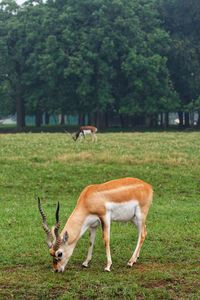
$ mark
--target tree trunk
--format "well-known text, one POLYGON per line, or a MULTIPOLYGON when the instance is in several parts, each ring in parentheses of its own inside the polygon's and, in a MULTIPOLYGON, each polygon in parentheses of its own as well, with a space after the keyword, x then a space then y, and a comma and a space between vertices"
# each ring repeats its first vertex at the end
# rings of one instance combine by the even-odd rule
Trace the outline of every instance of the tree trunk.
POLYGON ((105 112, 97 112, 96 115, 96 125, 99 130, 101 130, 105 129, 106 125, 106 123, 105 112))
POLYGON ((95 113, 91 112, 92 113, 88 113, 88 125, 91 125, 96 126, 96 117, 95 113))
POLYGON ((198 111, 198 118, 197 123, 197 127, 200 128, 200 111, 198 111))
POLYGON ((164 114, 164 128, 168 128, 169 126, 169 114, 170 113, 166 112, 164 114))
POLYGON ((142 128, 143 127, 145 126, 145 122, 146 118, 145 117, 145 113, 141 113, 138 118, 139 124, 142 128))
POLYGON ((183 128, 183 112, 178 112, 179 120, 179 127, 182 128, 183 128))
POLYGON ((132 117, 132 124, 133 128, 135 126, 144 127, 145 125, 145 114, 143 113, 139 113, 141 114, 137 114, 132 117))
POLYGON ((65 117, 62 113, 61 116, 60 121, 60 125, 64 125, 65 123, 65 117))
POLYGON ((81 126, 85 125, 85 115, 83 113, 79 113, 79 126, 81 126))
POLYGON ((16 94, 16 107, 17 123, 17 131, 22 131, 24 129, 25 125, 25 111, 24 102, 20 92, 19 90, 16 94))
POLYGON ((162 129, 163 125, 163 113, 160 113, 160 126, 162 129))
POLYGON ((105 127, 108 128, 109 128, 109 113, 107 112, 105 112, 105 127))
POLYGON ((42 112, 40 108, 39 107, 36 111, 35 118, 35 123, 36 127, 41 127, 42 121, 42 112))
POLYGON ((147 113, 145 117, 145 127, 149 128, 156 127, 157 125, 157 114, 155 113, 147 113))
POLYGON ((190 127, 189 116, 189 112, 185 112, 185 127, 188 128, 190 127))
POLYGON ((151 116, 151 121, 150 126, 154 128, 157 128, 158 124, 158 114, 157 113, 153 113, 151 116))
POLYGON ((169 112, 166 112, 165 115, 165 120, 166 128, 170 127, 169 126, 169 112))
POLYGON ((119 114, 121 126, 121 128, 124 128, 124 119, 122 114, 119 114))
POLYGON ((16 63, 16 72, 17 76, 16 81, 14 86, 16 98, 16 106, 17 124, 17 131, 21 131, 24 129, 25 125, 25 109, 24 100, 22 94, 21 76, 21 67, 19 63, 16 63))
POLYGON ((124 128, 128 128, 129 127, 129 123, 130 119, 128 115, 124 114, 120 114, 121 127, 124 128))
POLYGON ((45 125, 49 125, 49 120, 50 118, 49 113, 45 112, 45 125))
POLYGON ((134 114, 131 118, 131 125, 133 128, 136 124, 136 116, 134 114))
POLYGON ((146 114, 145 119, 145 127, 150 128, 151 124, 151 116, 148 114, 146 114))
POLYGON ((192 110, 190 114, 190 124, 191 128, 194 128, 194 124, 195 126, 194 121, 194 110, 192 110))

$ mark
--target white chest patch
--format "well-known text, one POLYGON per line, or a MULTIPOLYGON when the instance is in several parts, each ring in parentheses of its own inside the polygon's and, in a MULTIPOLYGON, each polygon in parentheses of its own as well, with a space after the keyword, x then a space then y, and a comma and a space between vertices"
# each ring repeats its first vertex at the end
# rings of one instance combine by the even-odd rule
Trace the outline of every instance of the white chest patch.
POLYGON ((100 220, 98 216, 94 215, 89 215, 85 220, 81 229, 81 231, 80 235, 82 236, 89 227, 95 227, 99 225, 100 224, 100 220))
POLYGON ((137 210, 137 213, 139 208, 138 201, 136 200, 132 200, 124 203, 116 203, 110 202, 106 204, 107 212, 110 213, 111 220, 115 221, 119 221, 126 222, 133 219, 136 213, 137 210))

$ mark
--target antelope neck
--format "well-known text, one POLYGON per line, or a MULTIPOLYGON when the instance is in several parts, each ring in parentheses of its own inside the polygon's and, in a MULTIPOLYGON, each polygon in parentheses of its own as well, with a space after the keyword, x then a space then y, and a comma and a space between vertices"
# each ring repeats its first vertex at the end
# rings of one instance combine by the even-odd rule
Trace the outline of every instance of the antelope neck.
POLYGON ((75 209, 70 216, 64 228, 61 233, 61 236, 64 236, 65 232, 67 231, 69 237, 68 239, 68 243, 69 245, 75 242, 75 241, 77 242, 81 236, 81 233, 84 222, 87 216, 87 213, 83 211, 79 211, 78 209, 75 209))

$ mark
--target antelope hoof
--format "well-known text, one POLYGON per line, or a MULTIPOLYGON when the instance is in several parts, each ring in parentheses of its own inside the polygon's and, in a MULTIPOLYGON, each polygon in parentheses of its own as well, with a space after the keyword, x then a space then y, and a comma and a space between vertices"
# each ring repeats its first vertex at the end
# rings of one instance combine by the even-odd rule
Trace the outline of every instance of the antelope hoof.
POLYGON ((104 269, 104 271, 108 272, 112 271, 110 269, 110 266, 106 266, 104 269))
POLYGON ((133 265, 134 263, 135 265, 136 261, 130 261, 126 264, 130 267, 134 266, 133 265))
POLYGON ((88 266, 89 266, 87 262, 83 262, 82 265, 83 267, 88 268, 88 266))

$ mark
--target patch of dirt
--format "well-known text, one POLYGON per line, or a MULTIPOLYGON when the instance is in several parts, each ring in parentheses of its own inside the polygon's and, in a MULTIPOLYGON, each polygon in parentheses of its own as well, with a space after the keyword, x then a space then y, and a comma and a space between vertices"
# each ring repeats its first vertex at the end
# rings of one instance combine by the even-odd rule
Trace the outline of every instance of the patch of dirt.
POLYGON ((158 280, 154 279, 156 280, 149 280, 149 281, 142 284, 141 285, 142 287, 147 288, 160 288, 168 286, 175 285, 183 284, 183 280, 171 279, 156 279, 158 280))
POLYGON ((48 299, 52 300, 50 299, 54 300, 63 295, 64 294, 66 294, 68 290, 67 288, 59 287, 55 287, 51 289, 48 294, 48 299))
MULTIPOLYGON (((139 261, 134 265, 134 269, 136 269, 138 271, 145 271, 154 270, 158 270, 162 271, 163 270, 178 269, 184 269, 184 263, 164 263, 150 262, 146 262, 140 263, 139 261)), ((198 267, 198 264, 196 264, 196 267, 198 267)))
POLYGON ((1 272, 4 273, 4 272, 7 273, 14 273, 18 271, 19 270, 21 270, 25 268, 23 265, 16 265, 18 266, 11 267, 7 267, 3 269, 1 269, 1 272))

